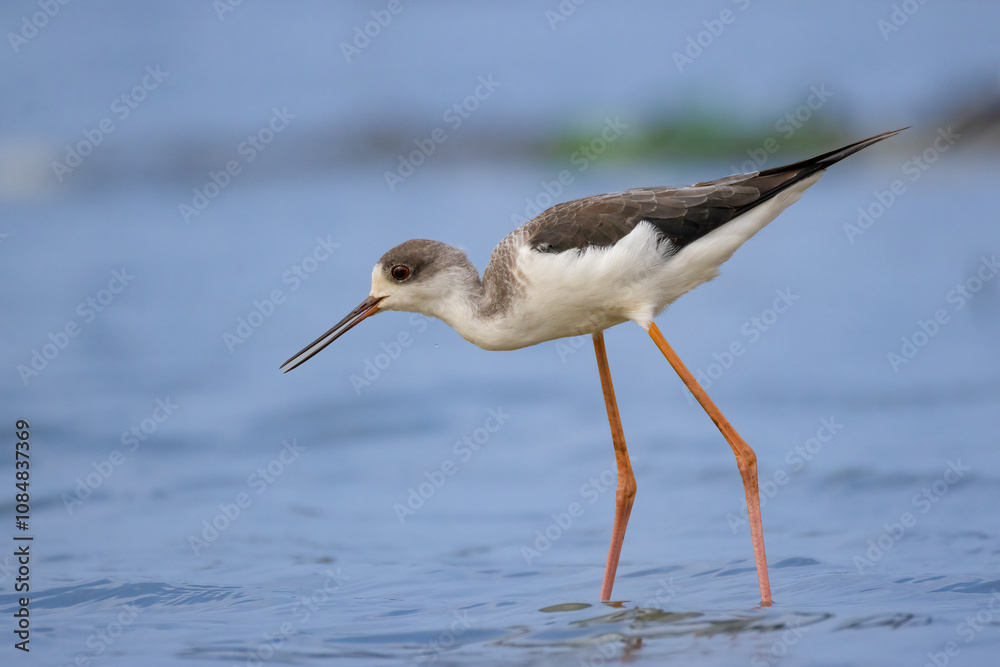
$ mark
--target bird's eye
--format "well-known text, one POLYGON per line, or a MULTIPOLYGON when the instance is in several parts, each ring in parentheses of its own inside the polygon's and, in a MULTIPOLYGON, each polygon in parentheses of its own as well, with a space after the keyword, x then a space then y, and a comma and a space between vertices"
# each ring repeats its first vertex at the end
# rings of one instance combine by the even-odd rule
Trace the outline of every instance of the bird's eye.
POLYGON ((400 282, 406 280, 410 275, 410 270, 408 266, 402 265, 397 265, 392 268, 390 272, 393 279, 400 282))

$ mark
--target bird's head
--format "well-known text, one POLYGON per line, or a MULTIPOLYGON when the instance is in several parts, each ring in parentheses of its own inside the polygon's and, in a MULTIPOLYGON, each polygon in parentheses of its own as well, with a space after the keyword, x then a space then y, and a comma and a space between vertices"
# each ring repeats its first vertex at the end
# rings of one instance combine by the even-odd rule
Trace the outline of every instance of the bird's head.
POLYGON ((471 296, 470 291, 481 285, 478 274, 462 250, 438 241, 415 239, 403 243, 386 252, 376 264, 372 273, 372 287, 369 297, 332 328, 283 364, 281 368, 287 372, 302 364, 363 320, 381 311, 388 310, 416 312, 446 320, 456 304, 471 296))

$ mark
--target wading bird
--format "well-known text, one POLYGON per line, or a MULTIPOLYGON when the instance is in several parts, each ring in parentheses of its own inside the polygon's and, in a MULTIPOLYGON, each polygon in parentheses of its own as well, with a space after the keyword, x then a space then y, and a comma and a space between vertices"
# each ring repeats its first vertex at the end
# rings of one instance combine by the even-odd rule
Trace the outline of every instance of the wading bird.
POLYGON ((762 605, 771 605, 760 511, 756 455, 717 408, 665 340, 653 319, 680 296, 718 275, 720 266, 744 243, 800 197, 833 164, 902 130, 887 132, 801 162, 753 173, 735 175, 686 187, 652 187, 587 197, 553 206, 509 234, 495 247, 482 278, 462 250, 434 240, 408 240, 385 253, 373 268, 371 294, 340 322, 281 366, 286 372, 305 362, 364 319, 381 311, 410 311, 441 319, 467 340, 486 350, 512 350, 559 338, 592 334, 618 469, 615 517, 600 599, 609 601, 636 487, 622 429, 605 350, 603 330, 631 320, 645 330, 717 426, 735 454, 745 492, 762 605))

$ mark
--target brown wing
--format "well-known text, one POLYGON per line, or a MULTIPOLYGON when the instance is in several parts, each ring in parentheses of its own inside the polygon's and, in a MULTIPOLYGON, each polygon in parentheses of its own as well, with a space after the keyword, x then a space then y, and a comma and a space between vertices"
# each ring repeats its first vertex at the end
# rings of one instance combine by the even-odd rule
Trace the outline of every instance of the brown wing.
POLYGON ((664 250, 673 253, 731 220, 768 200, 792 185, 869 146, 902 131, 897 129, 797 163, 754 173, 735 175, 686 187, 666 187, 638 188, 616 193, 594 196, 556 205, 548 209, 524 226, 529 246, 539 252, 560 253, 568 250, 612 245, 631 232, 641 220, 652 224, 670 244, 664 250))

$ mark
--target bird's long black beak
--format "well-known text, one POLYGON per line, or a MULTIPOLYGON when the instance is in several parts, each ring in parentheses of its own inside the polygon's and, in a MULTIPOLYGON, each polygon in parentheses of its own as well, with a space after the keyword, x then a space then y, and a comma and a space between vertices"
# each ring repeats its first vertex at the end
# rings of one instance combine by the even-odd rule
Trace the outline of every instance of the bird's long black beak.
POLYGON ((366 318, 379 312, 378 304, 386 297, 374 297, 370 296, 349 314, 324 334, 301 350, 279 367, 287 372, 304 363, 342 335, 366 318))

